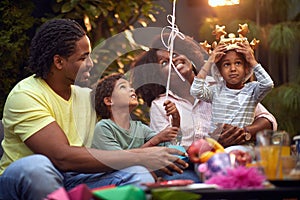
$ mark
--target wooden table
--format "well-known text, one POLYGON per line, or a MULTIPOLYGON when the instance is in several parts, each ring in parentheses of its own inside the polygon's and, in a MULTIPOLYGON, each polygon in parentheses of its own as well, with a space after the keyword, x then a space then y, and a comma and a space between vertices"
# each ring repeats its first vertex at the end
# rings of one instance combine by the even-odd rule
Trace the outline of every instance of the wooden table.
MULTIPOLYGON (((190 188, 183 186, 178 187, 160 188, 156 189, 162 190, 177 190, 189 192, 199 194, 201 195, 201 200, 221 199, 228 200, 248 200, 246 199, 256 200, 300 200, 300 186, 295 186, 281 187, 277 187, 258 189, 224 189, 208 188, 202 187, 204 188, 190 188)), ((155 189, 146 190, 146 193, 151 196, 151 192, 155 190, 155 189)))
POLYGON ((190 191, 199 194, 201 194, 201 200, 206 199, 230 199, 234 200, 241 199, 248 199, 277 200, 287 199, 300 200, 300 187, 274 187, 276 188, 256 189, 245 189, 231 190, 209 189, 205 189, 190 191))

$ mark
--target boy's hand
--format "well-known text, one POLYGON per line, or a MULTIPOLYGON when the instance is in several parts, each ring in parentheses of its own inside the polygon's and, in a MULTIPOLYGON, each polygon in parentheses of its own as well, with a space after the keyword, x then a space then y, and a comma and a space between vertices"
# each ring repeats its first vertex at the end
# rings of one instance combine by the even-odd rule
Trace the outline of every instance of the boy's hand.
POLYGON ((157 134, 157 137, 160 142, 158 143, 164 142, 168 142, 176 138, 178 133, 179 129, 178 127, 167 127, 157 134))

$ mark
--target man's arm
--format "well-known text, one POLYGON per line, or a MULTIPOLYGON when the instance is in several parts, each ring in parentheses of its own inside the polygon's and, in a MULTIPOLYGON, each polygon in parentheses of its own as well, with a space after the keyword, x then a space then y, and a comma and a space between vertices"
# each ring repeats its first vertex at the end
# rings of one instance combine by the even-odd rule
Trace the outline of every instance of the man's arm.
POLYGON ((163 147, 157 147, 141 149, 136 149, 123 151, 107 151, 92 149, 81 147, 70 146, 64 133, 56 122, 53 122, 48 125, 37 132, 27 139, 25 143, 34 153, 46 155, 60 171, 73 171, 86 173, 110 171, 113 169, 120 169, 135 165, 142 165, 152 170, 163 169, 161 170, 168 174, 172 174, 172 169, 182 174, 182 169, 174 164, 176 163, 185 167, 187 164, 174 155, 182 155, 183 153, 177 150, 163 147))
POLYGON ((259 103, 256 108, 255 111, 255 121, 260 118, 264 118, 270 123, 263 126, 266 126, 261 128, 270 129, 277 130, 278 125, 275 117, 260 103, 259 103))
POLYGON ((258 132, 266 129, 270 129, 277 130, 277 123, 275 118, 262 104, 258 104, 255 111, 255 117, 254 121, 251 125, 242 128, 236 127, 226 124, 223 128, 223 129, 222 133, 218 139, 219 142, 225 147, 231 146, 234 145, 244 144, 246 142, 245 137, 245 130, 251 134, 251 141, 255 140, 257 131, 258 132))

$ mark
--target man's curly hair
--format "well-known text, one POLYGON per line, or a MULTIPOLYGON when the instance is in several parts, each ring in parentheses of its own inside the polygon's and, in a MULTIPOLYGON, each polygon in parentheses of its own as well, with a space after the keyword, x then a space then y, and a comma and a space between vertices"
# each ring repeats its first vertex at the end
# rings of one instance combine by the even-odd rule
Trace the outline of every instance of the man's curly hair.
POLYGON ((67 58, 75 52, 76 42, 80 40, 86 33, 79 23, 73 20, 69 19, 52 19, 43 24, 38 30, 35 35, 31 42, 29 62, 29 68, 35 75, 35 77, 41 77, 44 79, 46 79, 51 67, 53 63, 53 55, 59 55, 65 58, 67 58))
POLYGON ((121 73, 113 73, 111 74, 106 76, 99 80, 98 81, 96 86, 92 91, 91 96, 93 105, 96 111, 97 117, 99 117, 102 119, 108 119, 112 116, 110 110, 104 102, 104 98, 107 97, 111 97, 115 86, 117 81, 122 78, 126 79, 124 75, 121 73))

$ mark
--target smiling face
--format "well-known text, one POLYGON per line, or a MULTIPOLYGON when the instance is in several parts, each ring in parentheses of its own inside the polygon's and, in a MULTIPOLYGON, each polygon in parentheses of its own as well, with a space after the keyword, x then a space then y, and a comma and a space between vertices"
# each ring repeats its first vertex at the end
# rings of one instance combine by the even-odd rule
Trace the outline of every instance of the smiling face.
POLYGON ((126 80, 122 78, 118 80, 117 80, 115 84, 111 98, 112 105, 111 103, 111 105, 112 107, 121 109, 123 108, 128 109, 129 106, 129 108, 130 113, 138 104, 137 96, 134 89, 134 88, 131 87, 130 83, 126 80))
MULTIPOLYGON (((182 76, 185 79, 189 81, 193 79, 195 75, 194 69, 192 64, 190 60, 184 55, 174 52, 172 57, 172 61, 178 71, 182 76)), ((157 52, 158 64, 162 65, 161 66, 161 71, 165 79, 167 80, 169 69, 169 52, 165 50, 158 50, 157 52)), ((182 81, 178 75, 172 67, 171 72, 171 80, 176 81, 174 80, 179 80, 180 84, 182 84, 182 81)))
POLYGON ((76 80, 77 81, 82 83, 88 81, 88 80, 90 76, 90 71, 93 66, 93 63, 90 57, 91 49, 91 47, 89 39, 86 35, 80 39, 80 40, 76 42, 76 46, 74 54, 65 59, 63 57, 62 60, 63 68, 66 81, 71 82, 71 84, 74 84, 76 80))
MULTIPOLYGON (((169 69, 169 59, 170 53, 168 51, 164 50, 158 50, 157 53, 158 63, 161 67, 161 71, 163 75, 167 77, 169 69)), ((174 74, 174 70, 171 70, 171 75, 173 76, 177 74, 174 74)), ((174 58, 178 55, 175 53, 174 52, 172 58, 174 58)), ((176 66, 176 65, 173 60, 174 65, 176 66)))
POLYGON ((245 78, 249 71, 248 67, 246 66, 246 62, 244 57, 240 54, 233 50, 231 50, 225 53, 227 54, 223 56, 221 60, 217 63, 218 69, 219 69, 222 76, 226 82, 226 86, 229 88, 234 89, 241 89, 244 85, 245 78))

